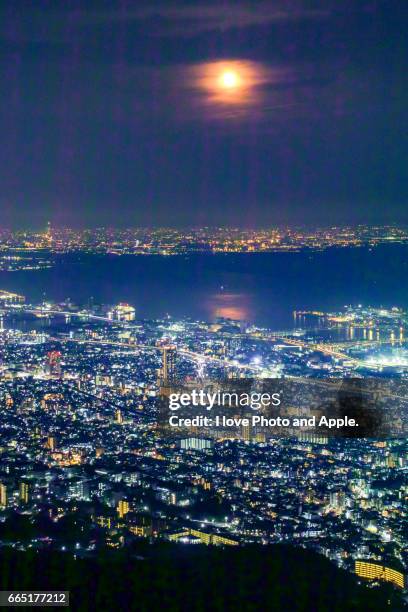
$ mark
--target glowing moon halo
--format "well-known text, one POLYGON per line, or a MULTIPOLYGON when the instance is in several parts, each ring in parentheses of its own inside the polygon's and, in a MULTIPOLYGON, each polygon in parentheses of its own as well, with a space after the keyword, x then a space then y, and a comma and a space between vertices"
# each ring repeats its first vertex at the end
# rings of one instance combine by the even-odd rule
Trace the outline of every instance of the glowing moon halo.
POLYGON ((262 64, 247 60, 232 60, 211 61, 193 66, 190 70, 190 77, 192 86, 205 95, 200 99, 197 95, 197 101, 209 116, 216 118, 235 118, 240 116, 244 113, 256 108, 260 105, 262 97, 262 86, 270 80, 267 70, 262 64))
POLYGON ((227 70, 223 72, 222 73, 219 80, 221 86, 227 89, 232 89, 238 87, 240 84, 240 80, 239 76, 235 71, 231 70, 227 70))

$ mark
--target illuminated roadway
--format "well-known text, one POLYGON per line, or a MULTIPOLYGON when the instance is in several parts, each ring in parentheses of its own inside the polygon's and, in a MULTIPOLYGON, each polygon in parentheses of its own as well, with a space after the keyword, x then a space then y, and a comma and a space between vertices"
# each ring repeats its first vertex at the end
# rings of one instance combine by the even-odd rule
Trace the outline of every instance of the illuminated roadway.
MULTIPOLYGON (((247 334, 223 334, 231 337, 250 338, 262 341, 281 342, 304 349, 317 351, 342 360, 346 360, 356 365, 365 363, 339 351, 331 345, 317 344, 311 344, 303 341, 272 333, 267 336, 261 336, 245 333, 247 334)), ((261 371, 259 366, 247 365, 195 352, 185 349, 176 349, 180 355, 200 363, 204 362, 216 364, 223 367, 230 367, 257 372, 261 371)), ((75 342, 82 344, 89 344, 115 346, 133 351, 144 350, 162 351, 164 346, 133 344, 114 341, 53 337, 49 340, 61 343, 75 342)), ((82 312, 74 312, 33 308, 20 308, 17 310, 36 315, 58 315, 83 318, 117 324, 124 323, 128 326, 128 322, 113 321, 109 318, 82 312)), ((337 383, 327 381, 303 378, 299 382, 333 388, 337 383)), ((406 397, 390 394, 381 395, 395 399, 407 401, 406 397)), ((370 390, 357 390, 363 394, 370 394, 370 390)), ((365 345, 361 340, 355 343, 351 342, 350 345, 356 344, 365 345)), ((382 341, 366 341, 374 345, 382 341)), ((392 343, 389 340, 382 343, 392 343)))
MULTIPOLYGON (((89 320, 103 321, 109 323, 129 325, 129 322, 118 321, 105 317, 82 312, 75 312, 55 310, 51 310, 39 308, 19 308, 18 311, 41 316, 54 315, 83 318, 89 320)), ((240 364, 234 361, 230 361, 215 357, 193 352, 186 349, 178 349, 179 354, 198 362, 204 361, 222 366, 233 367, 245 370, 259 371, 259 367, 255 366, 240 364)), ((70 342, 89 343, 110 345, 130 349, 139 349, 160 351, 164 348, 162 346, 148 345, 132 345, 125 343, 101 340, 86 340, 67 338, 50 338, 50 340, 61 342, 70 342)))
POLYGON ((278 342, 303 349, 315 351, 325 354, 340 360, 345 360, 352 363, 354 365, 362 365, 364 362, 358 359, 351 357, 345 353, 341 352, 331 345, 327 345, 319 343, 310 343, 297 339, 284 336, 280 333, 275 334, 271 333, 266 336, 261 336, 254 334, 247 333, 245 334, 231 334, 230 337, 245 338, 249 338, 260 341, 267 342, 278 342))
MULTIPOLYGON (((324 344, 320 343, 309 343, 299 339, 287 337, 287 335, 279 332, 261 336, 257 334, 244 333, 240 334, 222 333, 220 335, 231 337, 252 339, 265 342, 279 342, 306 350, 312 350, 329 356, 337 360, 346 361, 355 366, 367 365, 365 361, 351 356, 338 349, 349 347, 362 346, 403 342, 407 341, 402 339, 355 341, 357 342, 324 344)), ((115 321, 107 317, 91 314, 87 312, 77 312, 54 310, 50 310, 42 308, 18 308, 14 309, 38 316, 56 316, 75 317, 107 323, 122 324, 129 326, 129 322, 115 321)), ((183 355, 194 360, 204 361, 216 363, 220 365, 255 371, 259 370, 254 366, 244 365, 214 357, 182 349, 178 351, 183 355)), ((150 345, 136 345, 140 348, 155 350, 161 350, 161 347, 157 347, 150 345)), ((125 343, 112 343, 121 346, 129 348, 131 347, 125 343)))
MULTIPOLYGON (((125 348, 134 352, 140 350, 150 350, 162 352, 165 347, 153 345, 132 344, 121 342, 105 340, 78 339, 70 338, 50 337, 50 341, 53 341, 63 343, 75 342, 81 344, 89 344, 113 346, 125 348)), ((177 353, 194 361, 200 362, 204 361, 226 367, 233 367, 246 370, 259 371, 259 367, 250 365, 240 364, 234 361, 225 360, 215 357, 198 353, 184 349, 177 348, 177 353)))

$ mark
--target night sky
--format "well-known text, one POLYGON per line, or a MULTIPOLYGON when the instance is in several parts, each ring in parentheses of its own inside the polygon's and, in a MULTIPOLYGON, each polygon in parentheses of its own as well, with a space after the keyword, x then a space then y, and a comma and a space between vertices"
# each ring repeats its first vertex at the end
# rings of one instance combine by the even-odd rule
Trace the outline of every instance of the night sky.
POLYGON ((54 226, 176 226, 223 225, 260 227, 280 224, 408 223, 408 176, 407 105, 408 12, 406 1, 346 0, 265 0, 198 2, 131 0, 2 0, 0 11, 0 56, 1 78, 0 202, 2 226, 42 228, 49 219, 54 226))

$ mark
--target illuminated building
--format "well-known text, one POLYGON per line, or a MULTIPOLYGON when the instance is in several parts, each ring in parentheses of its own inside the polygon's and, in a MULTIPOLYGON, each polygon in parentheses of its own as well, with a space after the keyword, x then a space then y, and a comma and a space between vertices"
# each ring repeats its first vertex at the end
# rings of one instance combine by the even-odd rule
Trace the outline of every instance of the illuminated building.
POLYGON ((298 435, 298 440, 301 442, 305 442, 313 444, 320 444, 324 445, 328 444, 328 437, 323 435, 310 432, 303 432, 298 435))
POLYGON ((249 425, 243 425, 241 429, 242 439, 246 441, 250 441, 251 439, 251 426, 249 425))
POLYGON ((108 317, 113 320, 120 321, 135 321, 135 308, 126 303, 121 303, 116 306, 108 313, 108 317))
POLYGON ((49 375, 57 378, 61 378, 61 351, 50 351, 47 356, 48 358, 48 363, 47 368, 49 375))
POLYGON ((205 438, 190 437, 180 440, 180 448, 184 450, 201 450, 208 449, 212 447, 212 442, 209 438, 205 438))
POLYGON ((21 503, 27 504, 29 500, 29 487, 28 483, 22 482, 21 482, 19 486, 19 498, 21 503))
POLYGON ((396 466, 396 461, 395 457, 391 454, 387 456, 386 463, 388 468, 395 468, 396 466))
POLYGON ((98 374, 97 374, 95 378, 95 384, 98 386, 112 386, 113 384, 113 377, 111 376, 106 376, 98 374))
POLYGON ((239 544, 239 542, 229 536, 217 533, 211 533, 191 528, 187 528, 189 529, 184 529, 179 532, 168 535, 168 539, 172 541, 176 541, 181 540, 189 536, 193 536, 199 539, 203 543, 207 545, 230 545, 234 546, 239 544))
POLYGON ((110 529, 113 527, 113 521, 112 517, 103 515, 95 517, 95 521, 100 527, 110 529))
POLYGON ((55 436, 49 436, 47 439, 47 447, 52 451, 54 451, 56 448, 56 440, 55 436))
POLYGON ((119 518, 123 518, 129 511, 129 502, 126 500, 120 500, 118 504, 117 510, 119 517, 119 518))
POLYGON ((131 522, 128 526, 130 532, 134 535, 140 537, 148 537, 152 535, 153 531, 152 522, 150 517, 144 516, 137 516, 136 518, 132 518, 131 522))
POLYGON ((146 537, 150 536, 152 532, 152 528, 150 526, 140 525, 132 525, 129 527, 129 531, 134 535, 141 537, 146 537))
POLYGON ((355 573, 360 577, 370 580, 379 580, 392 583, 397 586, 403 589, 405 584, 405 575, 401 572, 385 566, 367 561, 355 561, 355 573))
POLYGON ((80 500, 89 501, 90 497, 89 492, 90 490, 88 481, 83 480, 78 478, 73 478, 70 482, 68 489, 68 497, 71 499, 75 499, 80 500))
POLYGON ((207 481, 205 478, 201 478, 199 481, 199 482, 205 491, 206 490, 210 490, 211 488, 211 482, 207 481))
POLYGON ((3 305, 18 304, 23 304, 25 301, 25 297, 21 295, 15 294, 7 291, 1 290, 0 291, 0 303, 5 304, 3 305))
POLYGON ((335 509, 339 511, 343 510, 345 506, 345 493, 342 491, 336 491, 330 493, 330 506, 335 509))
POLYGON ((172 383, 175 379, 176 367, 175 360, 176 362, 176 347, 170 345, 162 347, 162 365, 161 376, 164 384, 172 383))
POLYGON ((0 505, 2 508, 6 508, 8 504, 8 494, 7 487, 4 483, 0 483, 0 505))

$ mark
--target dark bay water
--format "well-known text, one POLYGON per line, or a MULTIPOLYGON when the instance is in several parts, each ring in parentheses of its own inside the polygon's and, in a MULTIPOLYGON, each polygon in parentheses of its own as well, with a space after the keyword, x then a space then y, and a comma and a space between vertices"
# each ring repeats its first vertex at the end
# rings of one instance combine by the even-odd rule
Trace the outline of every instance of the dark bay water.
POLYGON ((162 257, 158 256, 71 255, 58 257, 54 267, 46 270, 0 273, 0 288, 23 293, 29 301, 39 301, 43 299, 62 300, 69 297, 79 305, 86 304, 92 297, 96 303, 115 303, 125 300, 135 306, 138 318, 160 317, 167 314, 176 317, 190 317, 196 319, 213 320, 217 315, 246 320, 275 328, 292 327, 294 309, 335 310, 347 304, 363 304, 408 307, 408 245, 382 245, 375 248, 332 249, 322 252, 198 255, 162 257))

